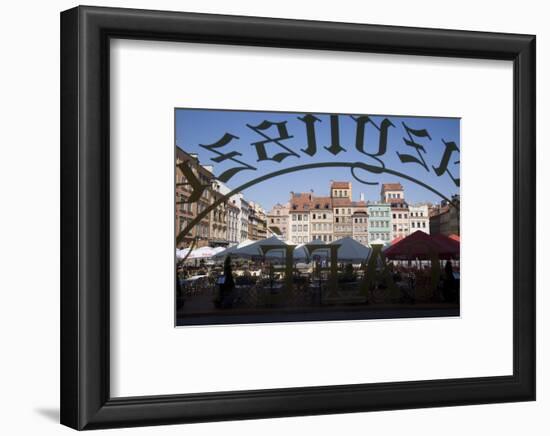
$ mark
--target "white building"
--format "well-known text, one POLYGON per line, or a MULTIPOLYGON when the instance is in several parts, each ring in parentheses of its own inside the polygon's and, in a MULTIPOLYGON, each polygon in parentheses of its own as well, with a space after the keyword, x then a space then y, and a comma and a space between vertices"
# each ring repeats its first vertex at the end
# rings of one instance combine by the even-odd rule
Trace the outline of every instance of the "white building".
POLYGON ((306 243, 311 241, 310 210, 310 206, 312 198, 312 193, 293 193, 292 191, 289 207, 289 222, 288 226, 289 232, 289 241, 294 244, 306 243))
POLYGON ((335 240, 347 237, 351 237, 353 234, 353 223, 352 216, 354 212, 352 197, 352 186, 351 182, 343 181, 331 181, 330 190, 333 208, 334 226, 334 238, 335 240))
POLYGON ((404 191, 403 186, 399 183, 384 183, 381 187, 381 203, 394 203, 399 202, 404 200, 404 191))
POLYGON ((248 202, 244 198, 242 194, 237 194, 240 198, 240 243, 249 239, 248 231, 249 221, 250 207, 248 202))
POLYGON ((381 201, 391 205, 391 215, 392 219, 391 234, 391 240, 401 237, 407 237, 410 233, 409 210, 409 206, 405 200, 403 186, 399 183, 387 183, 382 184, 381 193, 381 201))
POLYGON ((366 206, 363 208, 355 208, 352 218, 353 224, 353 239, 365 245, 369 244, 368 233, 368 215, 367 208, 366 206))
POLYGON ((399 237, 405 237, 410 234, 409 211, 409 205, 403 201, 395 203, 391 203, 392 224, 391 235, 392 240, 399 237))
MULTIPOLYGON (((241 217, 240 216, 241 197, 237 194, 227 199, 226 216, 226 223, 227 227, 226 234, 226 238, 230 246, 238 244, 240 240, 241 217)), ((232 190, 221 181, 217 180, 215 186, 218 192, 225 196, 232 190)))
POLYGON ((277 203, 267 214, 267 224, 269 233, 274 234, 280 236, 284 240, 289 240, 289 231, 288 227, 289 223, 289 205, 277 203))
POLYGON ((416 205, 409 205, 409 221, 410 233, 414 233, 415 231, 420 230, 430 235, 429 207, 427 204, 420 204, 416 205))
POLYGON ((228 200, 227 209, 227 238, 230 246, 237 245, 240 241, 240 230, 241 226, 240 213, 240 200, 238 205, 236 204, 236 200, 232 197, 228 200))
POLYGON ((320 240, 324 242, 332 242, 333 238, 333 213, 331 201, 331 197, 317 197, 313 196, 310 209, 311 209, 310 215, 311 237, 312 240, 320 240))

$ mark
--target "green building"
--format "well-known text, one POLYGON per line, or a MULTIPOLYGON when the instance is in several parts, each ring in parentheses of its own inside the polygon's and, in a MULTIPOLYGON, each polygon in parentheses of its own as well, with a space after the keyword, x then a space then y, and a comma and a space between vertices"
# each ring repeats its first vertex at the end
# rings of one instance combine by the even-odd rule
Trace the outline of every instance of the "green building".
POLYGON ((391 219, 391 204, 375 203, 367 204, 368 216, 368 224, 369 242, 377 240, 381 240, 388 244, 391 240, 391 230, 392 226, 391 219))

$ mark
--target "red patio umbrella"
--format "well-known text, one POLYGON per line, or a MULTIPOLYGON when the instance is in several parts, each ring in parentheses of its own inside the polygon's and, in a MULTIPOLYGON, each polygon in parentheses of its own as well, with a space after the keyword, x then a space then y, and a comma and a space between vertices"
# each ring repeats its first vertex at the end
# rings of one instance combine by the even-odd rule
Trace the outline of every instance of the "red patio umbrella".
POLYGON ((436 239, 440 242, 447 247, 447 251, 456 252, 456 254, 459 254, 460 250, 460 241, 453 238, 451 237, 454 235, 448 236, 441 234, 436 234, 431 236, 436 239))
POLYGON ((398 236, 392 240, 390 244, 393 245, 398 242, 405 238, 404 236, 398 236))
POLYGON ((439 259, 455 259, 459 258, 460 252, 460 244, 453 240, 442 235, 429 235, 419 230, 398 241, 385 250, 384 254, 388 259, 405 260, 412 260, 416 259, 425 260, 431 260, 433 255, 437 255, 439 259))

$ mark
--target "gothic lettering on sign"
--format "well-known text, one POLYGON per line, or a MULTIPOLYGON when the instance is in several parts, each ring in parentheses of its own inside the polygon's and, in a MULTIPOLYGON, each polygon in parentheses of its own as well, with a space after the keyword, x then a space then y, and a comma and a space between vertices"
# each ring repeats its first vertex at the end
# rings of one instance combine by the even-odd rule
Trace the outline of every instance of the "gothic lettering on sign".
MULTIPOLYGON (((386 116, 377 124, 370 115, 349 115, 355 123, 355 150, 371 161, 358 161, 346 162, 330 160, 326 162, 307 163, 290 167, 285 165, 287 158, 308 160, 326 149, 333 157, 342 156, 348 151, 341 143, 340 120, 341 115, 328 113, 329 123, 329 134, 326 139, 330 144, 319 149, 317 126, 323 122, 321 115, 305 114, 296 116, 297 120, 303 123, 303 132, 289 132, 288 120, 278 121, 264 120, 257 124, 245 124, 263 139, 249 143, 254 149, 258 163, 271 161, 286 166, 279 170, 254 177, 220 198, 200 213, 178 236, 178 240, 190 231, 192 227, 218 205, 234 194, 244 189, 274 177, 302 170, 327 167, 348 167, 353 178, 364 185, 376 185, 380 182, 368 180, 369 175, 386 173, 412 182, 431 191, 450 203, 451 207, 458 207, 435 187, 406 173, 409 164, 419 165, 428 173, 432 172, 437 177, 449 176, 456 186, 460 187, 460 178, 451 171, 456 166, 460 163, 459 157, 460 151, 456 143, 440 138, 444 145, 443 152, 436 155, 430 166, 427 161, 434 153, 434 148, 426 149, 433 139, 430 132, 423 128, 412 128, 404 122, 400 123, 405 132, 400 144, 389 143, 389 131, 398 127, 386 116), (404 170, 389 168, 386 163, 387 152, 393 147, 404 170), (298 150, 294 150, 283 141, 294 138, 299 133, 303 133, 305 140, 304 146, 298 150), (376 135, 369 135, 367 131, 373 131, 376 135), (409 153, 406 148, 413 148, 409 153)), ((199 146, 215 155, 209 159, 216 163, 230 164, 216 178, 222 182, 228 181, 243 171, 258 172, 259 168, 245 161, 241 152, 237 151, 235 141, 241 139, 233 133, 227 131, 213 144, 199 144, 199 146), (233 150, 228 149, 232 144, 233 150)), ((188 202, 196 201, 204 191, 205 187, 185 163, 180 163, 179 166, 192 189, 188 202)))

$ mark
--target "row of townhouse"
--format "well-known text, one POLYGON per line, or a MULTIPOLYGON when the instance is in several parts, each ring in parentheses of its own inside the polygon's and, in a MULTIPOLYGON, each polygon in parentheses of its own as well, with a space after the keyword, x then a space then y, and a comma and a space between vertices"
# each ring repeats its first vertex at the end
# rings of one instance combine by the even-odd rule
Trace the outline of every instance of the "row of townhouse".
POLYGON ((388 183, 382 185, 379 201, 365 201, 364 195, 360 194, 358 202, 353 200, 352 182, 346 181, 331 181, 329 196, 316 196, 313 191, 296 193, 291 191, 288 203, 275 205, 267 215, 269 229, 286 240, 296 244, 305 243, 315 240, 330 242, 346 237, 351 237, 365 245, 379 240, 387 244, 397 237, 404 237, 417 230, 430 233, 429 204, 409 205, 405 200, 403 187, 398 183, 388 183))
POLYGON ((215 178, 212 167, 200 164, 197 154, 190 154, 177 147, 176 152, 176 185, 175 214, 176 236, 181 235, 178 239, 178 248, 190 247, 193 243, 195 247, 208 246, 231 246, 248 239, 257 240, 267 238, 267 218, 264 210, 258 203, 246 200, 241 192, 227 197, 231 189, 215 178), (200 192, 198 199, 195 192, 200 192), (197 190, 199 184, 201 188, 197 190))

